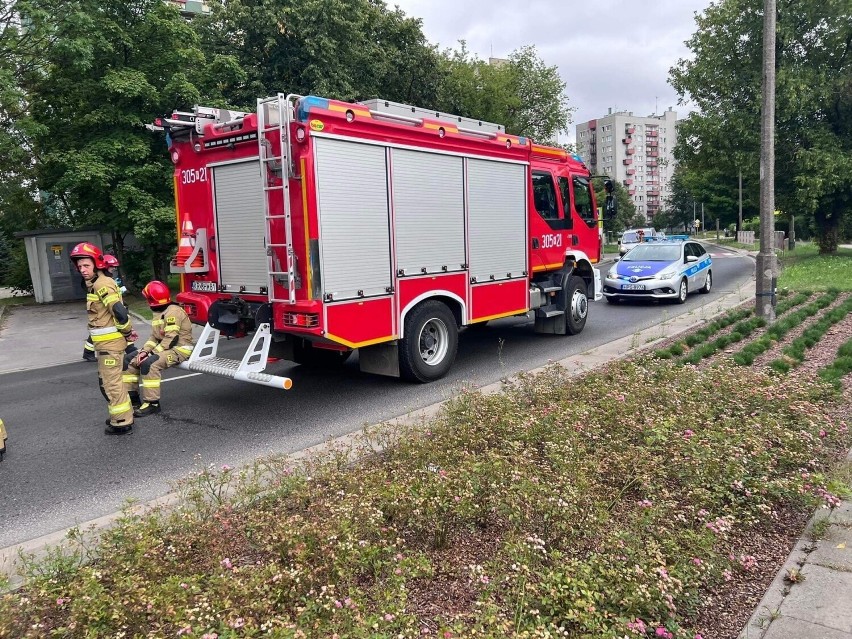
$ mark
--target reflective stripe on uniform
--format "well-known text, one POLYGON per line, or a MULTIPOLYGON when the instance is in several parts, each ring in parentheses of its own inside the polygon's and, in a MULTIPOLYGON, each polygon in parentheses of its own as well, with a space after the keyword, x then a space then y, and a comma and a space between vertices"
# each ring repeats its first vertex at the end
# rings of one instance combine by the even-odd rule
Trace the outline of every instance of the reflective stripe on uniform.
POLYGON ((116 323, 116 328, 120 331, 122 331, 130 327, 131 323, 129 319, 128 320, 128 321, 122 324, 116 323))
POLYGON ((161 319, 157 320, 153 320, 151 323, 152 327, 161 325, 165 322, 161 319))
POLYGON ((165 333, 176 333, 180 331, 180 326, 170 325, 165 327, 164 332, 165 333))
POLYGON ((162 345, 157 345, 154 349, 155 352, 160 353, 164 351, 165 350, 162 345))
POLYGON ((90 351, 94 352, 95 349, 93 343, 92 343, 87 340, 85 341, 84 342, 84 350, 90 351))
POLYGON ((91 328, 89 329, 90 335, 94 336, 97 335, 102 335, 111 333, 117 330, 114 326, 106 326, 108 327, 91 328))
POLYGON ((114 340, 122 337, 120 333, 114 327, 110 333, 96 335, 92 335, 92 342, 97 343, 104 342, 114 340))
POLYGON ((99 295, 88 293, 86 296, 87 301, 98 301, 101 299, 97 296, 99 295))
POLYGON ((146 388, 159 388, 161 385, 161 379, 148 379, 142 378, 139 383, 141 387, 146 388))
POLYGON ((128 384, 138 384, 139 380, 139 375, 127 374, 122 374, 122 382, 128 384))
POLYGON ((124 413, 132 410, 132 405, 130 400, 127 401, 115 406, 109 406, 109 415, 116 415, 124 413))
POLYGON ((109 306, 121 300, 119 293, 115 293, 106 296, 101 300, 105 306, 109 306))
POLYGON ((178 346, 174 348, 174 350, 184 355, 188 356, 192 353, 194 346, 192 345, 184 345, 182 346, 178 346))

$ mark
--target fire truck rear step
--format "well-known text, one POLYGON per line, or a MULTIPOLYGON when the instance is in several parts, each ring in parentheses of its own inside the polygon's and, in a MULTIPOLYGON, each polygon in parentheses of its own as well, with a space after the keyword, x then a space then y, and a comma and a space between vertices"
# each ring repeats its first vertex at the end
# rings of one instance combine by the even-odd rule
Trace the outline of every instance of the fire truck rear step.
POLYGON ((206 373, 241 381, 287 390, 292 387, 292 380, 287 377, 272 375, 262 372, 266 366, 272 338, 269 323, 261 324, 256 331, 251 343, 242 360, 222 358, 217 356, 220 331, 207 323, 204 328, 197 344, 188 360, 178 365, 183 369, 201 373, 206 373))

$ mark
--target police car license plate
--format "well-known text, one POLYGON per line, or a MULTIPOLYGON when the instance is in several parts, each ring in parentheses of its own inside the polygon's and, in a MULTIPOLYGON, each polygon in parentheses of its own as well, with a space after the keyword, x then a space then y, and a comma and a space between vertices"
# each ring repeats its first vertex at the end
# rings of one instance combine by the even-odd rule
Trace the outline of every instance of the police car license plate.
POLYGON ((191 284, 191 288, 193 291, 204 292, 217 292, 217 285, 215 282, 193 281, 191 284))
POLYGON ((622 286, 622 290, 645 290, 645 285, 643 284, 623 284, 622 286))

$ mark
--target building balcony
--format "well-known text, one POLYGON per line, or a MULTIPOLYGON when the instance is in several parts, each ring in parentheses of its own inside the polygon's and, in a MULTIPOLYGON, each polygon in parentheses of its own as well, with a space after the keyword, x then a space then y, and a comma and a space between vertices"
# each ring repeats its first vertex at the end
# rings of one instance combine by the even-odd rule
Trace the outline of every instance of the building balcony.
POLYGON ((626 186, 631 186, 633 183, 633 179, 628 178, 628 179, 623 180, 623 185, 626 186))
POLYGON ((628 136, 628 137, 623 138, 623 142, 625 145, 629 145, 632 144, 632 137, 628 136))
POLYGON ((653 167, 659 166, 658 165, 658 161, 655 159, 650 159, 646 161, 646 166, 653 167))
POLYGON ((626 154, 631 155, 632 155, 635 153, 635 149, 633 148, 630 148, 626 149, 626 154))
POLYGON ((636 192, 635 189, 628 189, 628 195, 633 196, 634 196, 636 192))
POLYGON ((660 195, 660 191, 658 190, 651 190, 647 191, 647 193, 648 196, 658 197, 660 195))
POLYGON ((626 174, 629 176, 631 176, 635 174, 635 169, 631 168, 626 170, 626 174))
POLYGON ((651 139, 647 140, 647 146, 652 147, 657 147, 658 145, 658 140, 656 139, 651 139))
POLYGON ((623 160, 623 165, 628 166, 633 164, 633 159, 631 158, 627 158, 623 160))
POLYGON ((596 120, 590 120, 588 124, 588 128, 591 130, 596 130, 596 126, 597 126, 596 120))
POLYGON ((630 125, 626 125, 625 130, 626 134, 631 135, 635 132, 635 127, 630 125))
POLYGON ((653 157, 655 158, 659 156, 659 155, 658 151, 650 151, 646 153, 648 157, 653 157))

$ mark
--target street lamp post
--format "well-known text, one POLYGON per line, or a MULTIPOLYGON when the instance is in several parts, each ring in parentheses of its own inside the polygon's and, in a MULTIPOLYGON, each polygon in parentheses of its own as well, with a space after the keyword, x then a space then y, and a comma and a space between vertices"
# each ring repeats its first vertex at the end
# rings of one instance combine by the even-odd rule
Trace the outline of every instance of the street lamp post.
POLYGON ((775 291, 777 282, 777 260, 774 250, 774 136, 775 102, 775 62, 776 0, 764 0, 763 64, 760 175, 760 249, 756 263, 756 315, 765 318, 770 322, 774 321, 776 301, 775 291))

